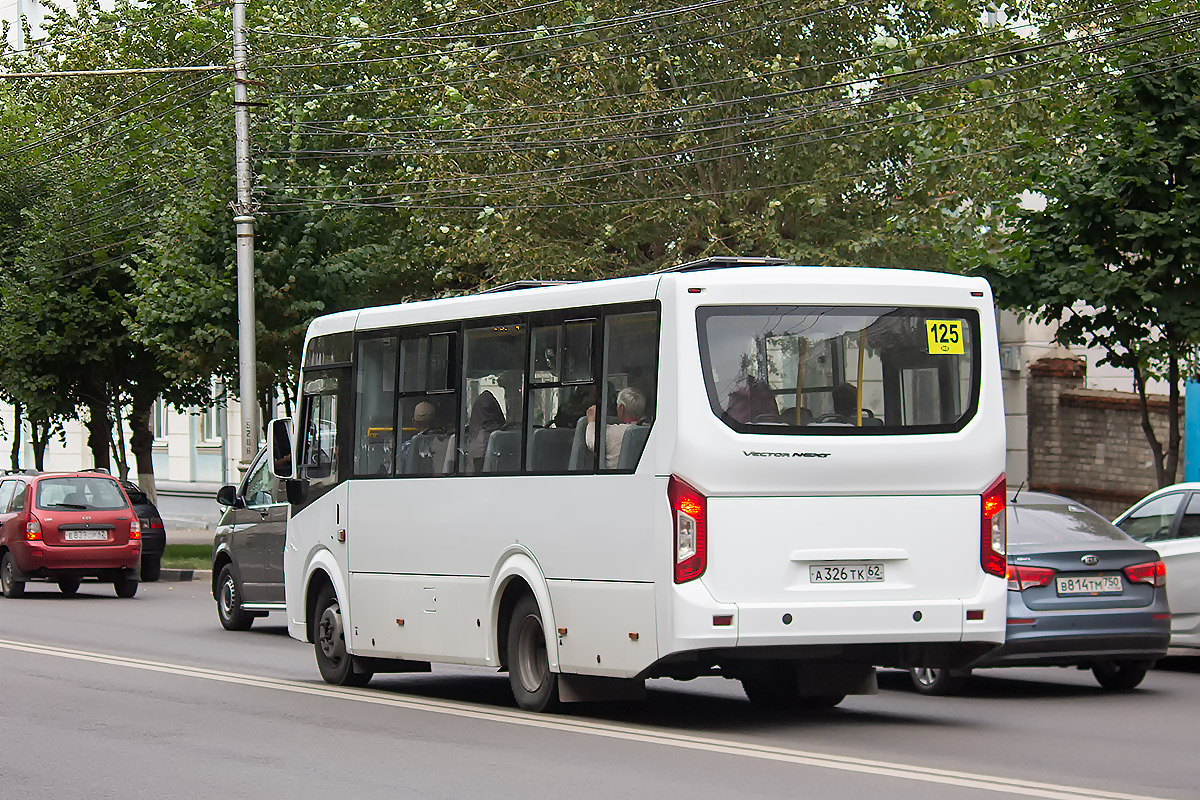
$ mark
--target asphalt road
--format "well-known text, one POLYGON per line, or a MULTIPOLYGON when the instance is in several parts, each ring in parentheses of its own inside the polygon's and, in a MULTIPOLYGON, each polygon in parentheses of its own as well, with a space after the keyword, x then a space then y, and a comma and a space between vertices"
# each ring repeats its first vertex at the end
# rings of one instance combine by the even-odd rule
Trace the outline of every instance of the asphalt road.
POLYGON ((377 677, 365 691, 328 687, 317 676, 310 646, 291 640, 277 615, 259 621, 248 634, 222 631, 204 582, 144 584, 135 600, 117 600, 109 586, 85 583, 78 598, 63 598, 49 585, 33 585, 23 600, 0 599, 0 797, 160 798, 164 797, 277 798, 646 798, 922 798, 1200 798, 1195 711, 1200 705, 1200 665, 1183 661, 1151 673, 1139 692, 1106 695, 1086 672, 1053 669, 993 670, 977 677, 964 698, 925 698, 905 690, 906 676, 884 673, 879 695, 851 698, 835 711, 805 716, 763 712, 747 704, 737 683, 716 679, 652 682, 646 702, 568 707, 566 714, 532 715, 514 709, 504 676, 485 669, 436 666, 430 675, 377 677))

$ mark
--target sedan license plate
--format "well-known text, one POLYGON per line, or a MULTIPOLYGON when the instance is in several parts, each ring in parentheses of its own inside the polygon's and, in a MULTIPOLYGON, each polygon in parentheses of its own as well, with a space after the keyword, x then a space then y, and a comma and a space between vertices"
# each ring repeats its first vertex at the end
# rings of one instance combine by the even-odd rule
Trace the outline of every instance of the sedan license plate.
POLYGON ((1123 583, 1120 575, 1098 575, 1100 576, 1056 577, 1056 586, 1058 595, 1063 596, 1070 595, 1119 594, 1123 592, 1123 583))
POLYGON ((63 538, 67 541, 106 541, 108 537, 107 531, 103 530, 65 530, 63 538))
POLYGON ((875 562, 857 562, 859 563, 810 565, 810 583, 853 583, 880 582, 884 580, 883 564, 875 562))

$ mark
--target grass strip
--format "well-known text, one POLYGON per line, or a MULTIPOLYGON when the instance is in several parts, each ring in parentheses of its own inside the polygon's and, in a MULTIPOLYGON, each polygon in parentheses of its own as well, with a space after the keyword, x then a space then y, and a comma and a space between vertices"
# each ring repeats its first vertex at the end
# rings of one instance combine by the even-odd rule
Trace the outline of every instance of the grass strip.
POLYGON ((203 544, 167 544, 162 557, 162 567, 177 569, 210 569, 212 562, 212 546, 203 544))

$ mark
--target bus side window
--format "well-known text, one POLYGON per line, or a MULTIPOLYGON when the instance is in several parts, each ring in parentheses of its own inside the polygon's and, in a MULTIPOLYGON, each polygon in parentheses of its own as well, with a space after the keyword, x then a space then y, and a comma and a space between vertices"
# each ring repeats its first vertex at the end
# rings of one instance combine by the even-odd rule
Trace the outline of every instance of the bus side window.
POLYGON ((604 348, 605 379, 604 384, 605 400, 595 414, 604 420, 604 436, 590 430, 589 447, 602 449, 601 469, 608 471, 627 471, 635 469, 639 461, 656 414, 659 335, 658 315, 655 311, 609 316, 605 325, 604 348))
POLYGON ((395 399, 398 345, 396 336, 365 340, 359 343, 356 388, 354 474, 369 476, 391 476, 394 470, 395 428, 394 415, 396 411, 395 399))
POLYGON ((595 455, 582 446, 583 427, 589 408, 599 402, 594 374, 593 341, 596 324, 593 318, 535 327, 532 332, 529 377, 530 382, 529 399, 530 432, 527 442, 526 471, 540 474, 559 474, 594 470, 595 455))
POLYGON ((338 481, 337 458, 337 394, 321 394, 306 396, 304 406, 304 416, 306 423, 301 464, 303 476, 315 485, 335 485, 338 481))
POLYGON ((470 328, 465 331, 463 389, 465 402, 459 434, 460 473, 467 474, 518 472, 521 468, 524 425, 524 398, 527 324, 509 323, 470 328))

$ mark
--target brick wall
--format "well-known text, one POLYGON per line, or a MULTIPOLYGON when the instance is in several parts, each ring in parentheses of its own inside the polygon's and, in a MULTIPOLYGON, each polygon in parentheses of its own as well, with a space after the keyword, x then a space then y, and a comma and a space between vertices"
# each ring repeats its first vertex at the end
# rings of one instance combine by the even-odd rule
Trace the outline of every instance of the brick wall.
MULTIPOLYGON (((1064 495, 1084 503, 1106 517, 1112 517, 1158 487, 1151 452, 1142 429, 1138 396, 1133 393, 1085 389, 1086 363, 1082 357, 1046 357, 1030 365, 1028 388, 1028 422, 1029 488, 1064 495)), ((1150 395, 1150 419, 1165 448, 1169 411, 1166 397, 1150 395)))

